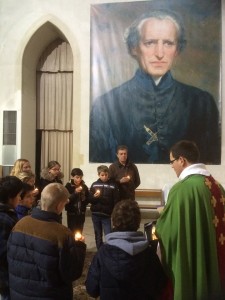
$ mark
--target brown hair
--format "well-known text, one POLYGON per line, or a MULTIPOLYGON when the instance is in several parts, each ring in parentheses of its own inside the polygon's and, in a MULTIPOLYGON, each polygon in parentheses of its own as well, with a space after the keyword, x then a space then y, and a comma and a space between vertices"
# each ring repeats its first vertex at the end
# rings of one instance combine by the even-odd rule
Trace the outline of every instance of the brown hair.
POLYGON ((58 165, 60 167, 61 167, 60 163, 56 161, 50 161, 48 164, 47 168, 50 170, 51 169, 58 165))
POLYGON ((113 230, 116 231, 137 231, 140 226, 141 219, 141 215, 139 207, 137 202, 133 200, 122 200, 117 203, 114 208, 112 214, 112 218, 113 230))
POLYGON ((126 150, 128 153, 128 147, 125 145, 118 145, 117 148, 117 152, 118 154, 119 150, 126 150))
POLYGON ((105 165, 101 165, 97 167, 98 176, 101 172, 108 173, 109 173, 109 168, 105 165))

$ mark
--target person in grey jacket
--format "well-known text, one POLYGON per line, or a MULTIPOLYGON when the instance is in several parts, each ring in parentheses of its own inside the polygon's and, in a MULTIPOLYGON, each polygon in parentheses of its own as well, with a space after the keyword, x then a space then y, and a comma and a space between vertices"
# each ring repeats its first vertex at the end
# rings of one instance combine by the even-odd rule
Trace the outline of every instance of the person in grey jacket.
POLYGON ((120 200, 115 206, 112 215, 113 232, 106 236, 106 243, 102 245, 93 259, 89 268, 86 280, 86 288, 89 295, 95 298, 99 296, 101 300, 145 300, 158 299, 166 283, 166 278, 162 268, 161 264, 157 255, 149 245, 143 233, 136 230, 140 227, 141 215, 139 207, 136 201, 130 200, 120 200))

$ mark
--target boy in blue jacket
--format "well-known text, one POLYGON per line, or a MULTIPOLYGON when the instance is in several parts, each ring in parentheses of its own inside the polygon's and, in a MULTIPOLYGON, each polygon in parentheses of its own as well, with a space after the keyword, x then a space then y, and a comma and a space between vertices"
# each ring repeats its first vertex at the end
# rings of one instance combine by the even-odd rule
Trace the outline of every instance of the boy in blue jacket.
POLYGON ((114 206, 119 200, 119 192, 118 188, 116 184, 113 180, 109 178, 109 171, 108 167, 104 165, 100 165, 97 169, 99 179, 92 184, 90 190, 90 195, 89 199, 91 204, 92 220, 94 228, 95 237, 96 245, 97 249, 99 249, 103 243, 103 229, 105 236, 111 232, 111 214, 113 210, 114 206))

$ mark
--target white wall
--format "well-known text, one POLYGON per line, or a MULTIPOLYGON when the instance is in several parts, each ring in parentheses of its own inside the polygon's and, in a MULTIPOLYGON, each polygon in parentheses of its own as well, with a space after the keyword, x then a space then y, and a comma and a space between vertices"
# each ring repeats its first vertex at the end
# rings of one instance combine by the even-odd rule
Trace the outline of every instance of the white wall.
MULTIPOLYGON (((30 70, 26 74, 26 68, 29 68, 29 64, 35 63, 32 59, 23 64, 23 55, 30 40, 37 30, 48 20, 57 26, 66 37, 71 45, 74 56, 74 100, 76 103, 76 110, 74 107, 74 148, 73 167, 78 166, 84 170, 86 184, 90 185, 92 181, 96 180, 97 173, 96 170, 98 164, 89 164, 88 158, 89 132, 89 108, 90 64, 90 5, 111 2, 132 2, 130 1, 124 1, 86 0, 82 1, 76 0, 22 0, 18 1, 14 0, 0 0, 0 72, 1 76, 0 85, 0 138, 2 141, 2 110, 18 110, 18 141, 17 158, 23 156, 31 161, 34 169, 35 151, 34 139, 35 125, 31 130, 25 129, 21 132, 21 128, 28 128, 32 121, 32 116, 35 115, 35 102, 32 94, 29 90, 35 70, 30 70), (31 98, 29 109, 23 117, 23 126, 21 118, 22 99, 27 93, 31 98), (26 76, 22 77, 22 71, 23 71, 26 76), (24 142, 20 146, 20 140, 24 142), (29 111, 34 112, 29 115, 29 111)), ((169 165, 147 165, 138 165, 141 178, 141 188, 161 188, 166 182, 176 182, 176 177, 173 171, 169 165)), ((225 141, 223 137, 222 144, 222 162, 221 166, 209 166, 208 168, 212 173, 220 182, 225 183, 225 141)), ((225 134, 224 108, 222 111, 222 138, 225 134)), ((35 53, 35 60, 39 55, 38 42, 37 47, 31 50, 35 53)), ((225 68, 222 68, 222 87, 225 77, 225 68)), ((2 150, 0 146, 0 165, 2 162, 2 150)), ((224 91, 222 91, 222 100, 224 104, 224 91)), ((225 22, 223 17, 223 33, 225 26, 225 22)), ((223 16, 225 13, 225 5, 223 5, 223 16)), ((223 40, 223 49, 225 49, 225 40, 223 40)), ((221 65, 224 66, 224 58, 221 65)))

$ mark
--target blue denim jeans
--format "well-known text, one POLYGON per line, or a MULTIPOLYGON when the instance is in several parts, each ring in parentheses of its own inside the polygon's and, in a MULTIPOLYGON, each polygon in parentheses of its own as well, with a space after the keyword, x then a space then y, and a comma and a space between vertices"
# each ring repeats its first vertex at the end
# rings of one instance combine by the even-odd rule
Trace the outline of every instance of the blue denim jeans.
POLYGON ((96 246, 98 250, 103 243, 103 229, 104 231, 104 235, 106 235, 111 232, 111 218, 107 216, 101 215, 96 214, 92 213, 92 220, 94 228, 96 246))

